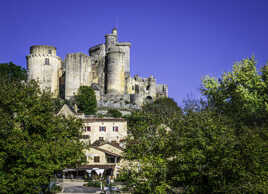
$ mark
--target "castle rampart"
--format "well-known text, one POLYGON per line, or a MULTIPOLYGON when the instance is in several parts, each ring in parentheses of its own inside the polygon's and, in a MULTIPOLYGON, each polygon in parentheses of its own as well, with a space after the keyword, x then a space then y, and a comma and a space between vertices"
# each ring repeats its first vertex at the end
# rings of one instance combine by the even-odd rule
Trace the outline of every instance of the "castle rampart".
POLYGON ((53 93, 54 96, 57 96, 59 92, 59 78, 61 66, 62 63, 61 58, 56 55, 56 48, 52 46, 42 45, 35 45, 30 48, 30 54, 26 57, 27 61, 28 75, 28 81, 33 80, 35 80, 39 82, 41 89, 46 90, 48 90, 53 93))
POLYGON ((138 76, 130 77, 130 56, 131 42, 118 42, 118 34, 117 29, 114 28, 111 34, 105 35, 105 42, 89 48, 89 55, 81 53, 75 53, 67 54, 63 64, 60 57, 57 57, 56 48, 52 46, 42 45, 35 45, 30 48, 30 53, 27 57, 28 76, 28 80, 38 80, 40 84, 41 89, 49 89, 56 97, 59 93, 59 88, 65 99, 70 99, 75 95, 76 95, 80 86, 91 86, 95 91, 99 107, 129 109, 141 107, 144 103, 151 102, 160 97, 164 97, 168 95, 168 90, 167 85, 161 84, 157 84, 155 77, 143 78, 138 76), (59 87, 59 81, 59 79, 61 84, 59 87))
POLYGON ((110 94, 118 94, 123 95, 124 93, 125 88, 125 84, 124 57, 124 52, 118 47, 111 47, 108 52, 107 55, 107 93, 110 94))
POLYGON ((65 99, 69 99, 77 93, 80 86, 91 86, 92 80, 92 79, 91 58, 88 56, 82 53, 74 53, 70 54, 67 54, 66 58, 65 59, 65 65, 66 71, 65 76, 65 99))

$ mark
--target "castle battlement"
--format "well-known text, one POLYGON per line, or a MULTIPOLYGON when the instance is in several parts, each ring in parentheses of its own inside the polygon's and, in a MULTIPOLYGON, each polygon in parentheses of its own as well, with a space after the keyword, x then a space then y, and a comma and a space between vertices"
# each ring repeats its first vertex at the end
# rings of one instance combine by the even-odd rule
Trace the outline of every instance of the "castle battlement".
POLYGON ((150 102, 160 97, 163 97, 168 95, 167 85, 156 83, 156 79, 152 76, 145 78, 140 77, 136 75, 133 77, 130 76, 130 54, 131 42, 118 42, 118 32, 116 28, 114 28, 111 34, 106 34, 104 43, 93 46, 88 51, 89 55, 80 52, 76 53, 70 53, 66 55, 63 62, 61 58, 56 54, 57 49, 53 46, 45 45, 35 45, 30 47, 30 54, 26 56, 28 73, 28 80, 39 80, 41 89, 49 89, 57 97, 60 93, 62 98, 68 99, 72 99, 77 92, 80 86, 91 86, 95 91, 99 107, 129 109, 138 108, 146 102, 150 102))

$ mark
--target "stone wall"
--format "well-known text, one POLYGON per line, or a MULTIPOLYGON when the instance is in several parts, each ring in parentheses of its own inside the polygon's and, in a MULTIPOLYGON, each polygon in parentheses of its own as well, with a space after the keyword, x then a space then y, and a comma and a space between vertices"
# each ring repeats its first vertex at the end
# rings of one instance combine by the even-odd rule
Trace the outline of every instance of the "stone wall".
POLYGON ((62 63, 61 58, 56 55, 56 48, 51 46, 41 45, 35 45, 37 46, 32 46, 30 49, 30 54, 26 57, 27 61, 28 77, 28 81, 33 80, 34 80, 38 81, 41 89, 43 90, 47 90, 53 93, 53 96, 58 96, 59 90, 59 77, 61 73, 61 67, 62 63))
POLYGON ((84 130, 83 135, 88 135, 89 137, 90 142, 93 143, 98 140, 99 140, 100 137, 103 137, 104 141, 110 141, 108 142, 114 141, 118 142, 123 139, 127 136, 127 121, 123 119, 118 119, 114 118, 108 119, 109 118, 98 119, 90 118, 86 119, 87 118, 83 119, 84 127, 88 127, 87 126, 91 127, 91 130, 89 131, 85 131, 84 130), (106 131, 100 131, 100 127, 106 127, 106 131), (118 128, 118 132, 113 130, 114 129, 112 128, 117 126, 118 128))
POLYGON ((69 99, 77 93, 80 86, 91 86, 92 82, 92 73, 91 58, 88 56, 82 53, 74 53, 72 54, 67 54, 66 58, 65 59, 65 87, 65 99, 69 99))
POLYGON ((134 109, 139 108, 145 103, 151 102, 158 98, 168 96, 168 90, 167 85, 156 83, 156 79, 152 76, 148 78, 143 78, 138 76, 130 77, 130 54, 131 42, 118 42, 118 36, 117 29, 113 29, 111 34, 105 34, 105 43, 94 46, 89 49, 89 56, 82 53, 67 54, 63 66, 61 59, 56 54, 56 48, 48 46, 32 46, 30 50, 30 55, 27 56, 28 72, 28 78, 38 80, 42 89, 50 88, 53 93, 58 94, 59 92, 59 79, 64 83, 64 87, 61 87, 66 99, 72 98, 77 92, 80 86, 91 86, 95 91, 99 107, 122 109, 134 109), (50 65, 45 65, 48 60, 50 65))
POLYGON ((125 79, 124 52, 118 47, 111 47, 108 53, 107 54, 107 94, 124 94, 125 88, 125 79))

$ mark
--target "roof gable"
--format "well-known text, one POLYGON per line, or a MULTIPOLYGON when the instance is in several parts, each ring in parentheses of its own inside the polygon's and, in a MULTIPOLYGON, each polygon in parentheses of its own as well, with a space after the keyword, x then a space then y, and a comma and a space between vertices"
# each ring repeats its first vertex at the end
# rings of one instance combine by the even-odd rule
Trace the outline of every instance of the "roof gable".
POLYGON ((104 144, 96 147, 98 148, 109 151, 110 152, 120 155, 123 153, 123 148, 119 147, 120 146, 115 146, 115 145, 108 143, 106 143, 104 144))
POLYGON ((62 115, 66 117, 73 116, 75 116, 75 114, 67 104, 64 104, 57 114, 58 115, 62 115))

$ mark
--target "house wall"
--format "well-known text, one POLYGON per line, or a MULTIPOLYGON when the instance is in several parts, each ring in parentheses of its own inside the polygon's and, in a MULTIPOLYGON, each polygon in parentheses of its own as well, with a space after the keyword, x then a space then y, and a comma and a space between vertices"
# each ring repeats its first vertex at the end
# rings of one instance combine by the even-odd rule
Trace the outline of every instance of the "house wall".
POLYGON ((105 144, 100 146, 99 147, 99 148, 104 149, 111 152, 116 154, 120 155, 124 152, 122 150, 115 147, 109 144, 105 144))
POLYGON ((97 121, 93 119, 84 119, 84 127, 90 126, 91 127, 91 131, 85 131, 84 130, 83 135, 87 135, 90 137, 89 139, 92 145, 92 143, 93 143, 101 137, 103 137, 104 141, 108 141, 109 142, 114 141, 118 142, 123 139, 127 136, 127 122, 123 120, 122 121, 116 120, 118 119, 105 120, 105 119, 97 121), (106 127, 106 131, 100 131, 99 128, 101 126, 106 127), (118 132, 112 130, 114 126, 118 126, 118 132))
POLYGON ((93 148, 89 148, 91 149, 85 151, 85 153, 87 157, 87 164, 93 164, 106 165, 110 163, 107 163, 106 157, 104 152, 98 150, 93 148), (94 160, 94 156, 99 156, 100 158, 100 162, 95 163, 94 160))

